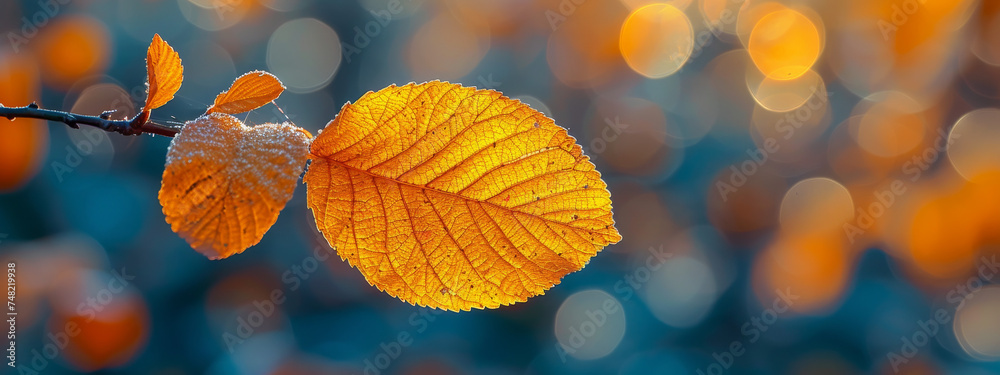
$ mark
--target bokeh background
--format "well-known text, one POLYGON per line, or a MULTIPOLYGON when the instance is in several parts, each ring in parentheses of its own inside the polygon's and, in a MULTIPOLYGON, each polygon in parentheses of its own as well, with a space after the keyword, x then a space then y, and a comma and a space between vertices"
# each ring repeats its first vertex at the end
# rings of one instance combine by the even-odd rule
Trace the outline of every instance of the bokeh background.
POLYGON ((152 114, 155 121, 178 124, 198 116, 236 76, 256 68, 273 72, 289 87, 276 104, 247 114, 249 123, 289 121, 316 133, 349 101, 388 85, 439 79, 500 90, 551 116, 576 137, 610 184, 618 227, 624 238, 544 295, 509 307, 455 314, 416 308, 379 292, 336 256, 315 229, 301 184, 269 234, 245 253, 213 262, 189 248, 166 224, 156 198, 169 138, 153 136, 129 137, 34 120, 0 121, 0 261, 17 263, 17 370, 4 365, 5 373, 210 374, 796 374, 1000 374, 1000 139, 1000 2, 992 0, 391 0, 330 1, 308 0, 0 0, 0 103, 11 106, 37 101, 42 107, 95 115, 110 108, 130 117, 145 96, 145 49, 155 32, 177 48, 187 75, 176 99, 152 114))

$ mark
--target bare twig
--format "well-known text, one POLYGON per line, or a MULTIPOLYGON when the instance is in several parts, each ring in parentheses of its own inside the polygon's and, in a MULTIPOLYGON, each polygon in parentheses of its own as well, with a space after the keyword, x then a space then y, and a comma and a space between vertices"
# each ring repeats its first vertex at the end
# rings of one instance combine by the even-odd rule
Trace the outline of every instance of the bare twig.
POLYGON ((148 120, 148 114, 141 113, 130 120, 110 120, 110 115, 115 111, 106 111, 99 116, 91 116, 53 110, 42 109, 35 103, 22 107, 5 107, 0 104, 0 117, 5 117, 11 120, 18 118, 34 118, 64 123, 74 129, 78 129, 81 124, 96 127, 109 132, 113 132, 125 135, 139 135, 143 133, 149 133, 172 137, 179 132, 181 128, 156 123, 148 120))

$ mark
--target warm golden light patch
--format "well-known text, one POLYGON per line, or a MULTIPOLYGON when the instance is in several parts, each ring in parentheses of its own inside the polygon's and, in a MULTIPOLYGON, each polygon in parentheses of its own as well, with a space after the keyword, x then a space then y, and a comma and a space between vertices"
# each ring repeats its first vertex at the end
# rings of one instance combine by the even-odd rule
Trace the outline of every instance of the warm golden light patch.
POLYGON ((632 70, 649 78, 662 78, 677 72, 686 62, 692 54, 694 44, 692 24, 686 15, 675 7, 667 4, 651 4, 633 11, 622 26, 619 43, 622 55, 632 70))
POLYGON ((806 16, 792 9, 784 9, 768 14, 760 19, 751 33, 747 48, 754 63, 763 74, 775 79, 794 79, 804 74, 811 68, 818 58, 822 50, 823 42, 816 25, 806 16))

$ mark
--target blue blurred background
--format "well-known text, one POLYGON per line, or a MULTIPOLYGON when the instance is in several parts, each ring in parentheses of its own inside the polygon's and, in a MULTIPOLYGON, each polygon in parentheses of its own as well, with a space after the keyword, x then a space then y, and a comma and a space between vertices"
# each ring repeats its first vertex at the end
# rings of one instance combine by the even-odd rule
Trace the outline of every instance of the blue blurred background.
POLYGON ((412 307, 369 286, 360 273, 339 259, 315 228, 302 184, 260 244, 226 260, 208 261, 169 229, 156 198, 169 138, 154 136, 127 137, 30 119, 0 120, 0 260, 16 263, 16 368, 3 366, 5 373, 208 374, 856 374, 1000 374, 1000 250, 1000 2, 989 0, 371 0, 349 1, 287 0, 0 0, 0 103, 13 107, 36 101, 43 107, 93 115, 114 108, 119 116, 133 116, 145 97, 145 50, 155 32, 180 52, 186 77, 176 99, 153 113, 153 121, 180 124, 197 116, 238 76, 250 70, 270 70, 289 88, 275 103, 246 115, 249 123, 290 121, 316 134, 347 102, 388 85, 440 79, 504 92, 547 114, 576 137, 610 185, 621 240, 545 294, 503 309, 454 313, 412 307))

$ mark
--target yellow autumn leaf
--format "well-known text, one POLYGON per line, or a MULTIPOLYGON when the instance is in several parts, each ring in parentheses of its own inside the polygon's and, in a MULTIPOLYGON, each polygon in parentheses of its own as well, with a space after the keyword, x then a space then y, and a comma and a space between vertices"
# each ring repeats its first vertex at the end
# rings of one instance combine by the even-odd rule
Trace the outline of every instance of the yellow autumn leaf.
POLYGON ((279 79, 270 73, 262 71, 254 71, 245 74, 236 79, 228 90, 221 93, 217 96, 213 105, 209 107, 206 113, 221 113, 234 114, 246 112, 256 109, 276 99, 286 89, 279 79))
POLYGON ((221 259, 243 251, 261 240, 264 234, 275 222, 280 211, 292 196, 294 188, 306 162, 310 138, 307 132, 291 124, 264 124, 250 127, 228 114, 214 113, 188 122, 172 141, 168 151, 159 197, 167 221, 173 230, 186 240, 193 248, 212 259, 221 259))
POLYGON ((148 81, 148 92, 146 102, 143 108, 144 112, 160 107, 170 101, 181 86, 183 78, 183 66, 177 52, 163 40, 157 33, 153 39, 148 49, 146 58, 148 81))
POLYGON ((600 175, 572 137, 548 117, 518 101, 491 90, 479 90, 445 82, 436 81, 369 92, 353 104, 347 104, 312 143, 309 157, 312 161, 304 179, 307 186, 307 200, 322 233, 343 259, 359 269, 371 285, 411 304, 457 311, 513 304, 545 292, 567 274, 582 269, 595 254, 621 238, 613 223, 610 195, 600 175))

